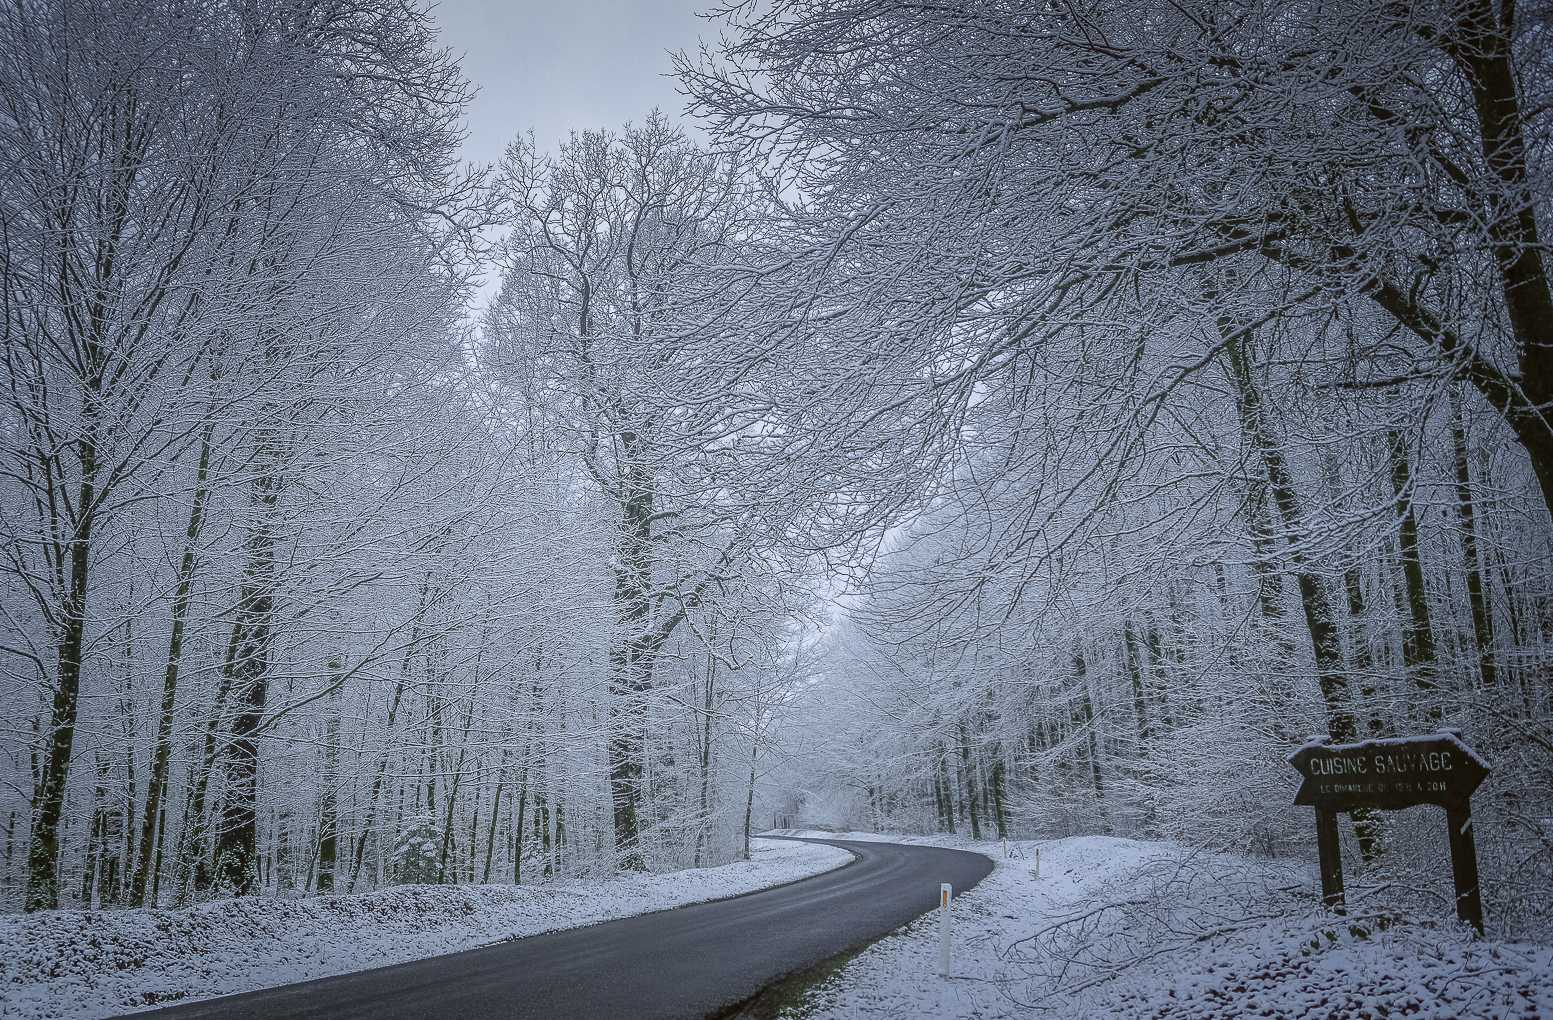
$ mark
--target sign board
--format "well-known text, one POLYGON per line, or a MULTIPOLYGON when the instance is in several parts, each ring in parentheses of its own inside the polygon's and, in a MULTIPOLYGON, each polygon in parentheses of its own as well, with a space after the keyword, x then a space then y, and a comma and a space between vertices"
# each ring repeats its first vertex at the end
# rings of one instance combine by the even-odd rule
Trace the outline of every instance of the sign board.
POLYGON ((1304 778, 1293 803, 1346 813, 1358 808, 1401 809, 1427 803, 1450 809, 1464 803, 1490 773, 1486 764, 1452 732, 1442 732, 1434 735, 1335 745, 1312 739, 1291 756, 1290 761, 1304 778))
POLYGON ((1288 759, 1304 778, 1293 804, 1315 807, 1323 902, 1337 913, 1344 913, 1344 890, 1336 814, 1364 809, 1396 810, 1430 803, 1445 808, 1458 917, 1483 932, 1483 916, 1469 797, 1489 775, 1490 767, 1461 740, 1459 731, 1444 730, 1432 735, 1334 745, 1328 736, 1313 736, 1288 759))

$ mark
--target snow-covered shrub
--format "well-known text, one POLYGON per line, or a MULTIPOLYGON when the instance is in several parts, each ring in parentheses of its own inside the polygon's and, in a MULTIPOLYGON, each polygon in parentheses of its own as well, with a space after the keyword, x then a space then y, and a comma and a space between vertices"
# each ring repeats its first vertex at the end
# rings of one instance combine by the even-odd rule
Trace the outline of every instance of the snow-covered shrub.
POLYGON ((406 820, 393 846, 390 857, 391 880, 396 884, 437 883, 441 880, 439 861, 444 840, 443 830, 432 815, 420 815, 406 820))

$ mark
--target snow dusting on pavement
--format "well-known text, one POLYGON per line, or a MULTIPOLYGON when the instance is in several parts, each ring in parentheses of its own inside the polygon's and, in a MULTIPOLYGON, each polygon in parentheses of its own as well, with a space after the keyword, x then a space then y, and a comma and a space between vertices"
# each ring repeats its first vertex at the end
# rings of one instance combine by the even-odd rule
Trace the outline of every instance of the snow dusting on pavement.
POLYGON ((610 881, 579 881, 536 886, 402 886, 371 893, 288 900, 253 898, 219 901, 186 910, 57 911, 0 917, 0 1016, 80 1020, 385 966, 472 948, 496 942, 727 897, 800 879, 850 863, 852 855, 832 847, 755 839, 751 861, 660 875, 629 875, 610 881))
POLYGON ((1476 939, 1452 920, 1401 916, 1357 901, 1347 919, 1323 915, 1316 907, 1318 880, 1309 862, 1271 862, 1189 851, 1176 845, 1094 836, 1006 845, 945 837, 910 838, 784 830, 784 834, 949 846, 982 852, 997 862, 995 871, 955 903, 951 979, 938 978, 938 920, 930 914, 868 948, 809 994, 797 1016, 821 1018, 1114 1018, 1118 1020, 1228 1020, 1233 1017, 1275 1017, 1296 1020, 1383 1020, 1388 1017, 1553 1019, 1553 948, 1476 939), (1032 877, 1040 850, 1040 880, 1032 877))

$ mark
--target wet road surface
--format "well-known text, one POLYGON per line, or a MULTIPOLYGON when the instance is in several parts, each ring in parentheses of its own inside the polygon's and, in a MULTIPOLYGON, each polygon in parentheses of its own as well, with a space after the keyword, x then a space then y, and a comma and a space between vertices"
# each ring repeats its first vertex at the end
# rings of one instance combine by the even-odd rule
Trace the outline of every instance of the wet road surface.
POLYGON ((992 861, 979 854, 941 848, 840 840, 811 840, 846 848, 860 858, 848 866, 776 889, 507 942, 463 952, 371 970, 132 1014, 160 1020, 303 1020, 644 1020, 702 1018, 731 1008, 774 981, 890 931, 937 907, 940 882, 950 882, 958 896, 992 871, 992 861))

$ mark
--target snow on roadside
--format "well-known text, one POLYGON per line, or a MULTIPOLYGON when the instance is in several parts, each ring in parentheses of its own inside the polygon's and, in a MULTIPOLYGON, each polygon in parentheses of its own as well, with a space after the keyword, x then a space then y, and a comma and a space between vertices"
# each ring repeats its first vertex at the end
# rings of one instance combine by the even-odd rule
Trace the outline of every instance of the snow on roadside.
POLYGON ((1452 922, 1425 919, 1412 923, 1357 905, 1351 918, 1324 917, 1315 907, 1317 880, 1312 868, 1302 862, 1269 862, 1189 851, 1177 845, 1101 837, 1009 843, 1007 859, 1002 844, 941 837, 909 838, 783 830, 782 834, 951 846, 983 852, 998 868, 955 904, 952 979, 937 978, 938 924, 931 914, 873 945, 810 994, 799 1016, 820 1018, 919 1017, 927 1018, 1104 1017, 1119 1020, 1216 1020, 1257 1016, 1329 1020, 1376 1020, 1399 1016, 1435 1018, 1553 1018, 1553 948, 1474 939, 1452 922), (1034 880, 1035 850, 1040 849, 1040 881, 1034 880))
POLYGON ((853 856, 833 847, 756 839, 752 844, 752 860, 714 868, 534 886, 400 886, 372 893, 289 900, 250 898, 214 902, 185 910, 58 911, 0 917, 0 1016, 81 1020, 407 962, 506 940, 727 897, 800 879, 849 863, 853 856))

